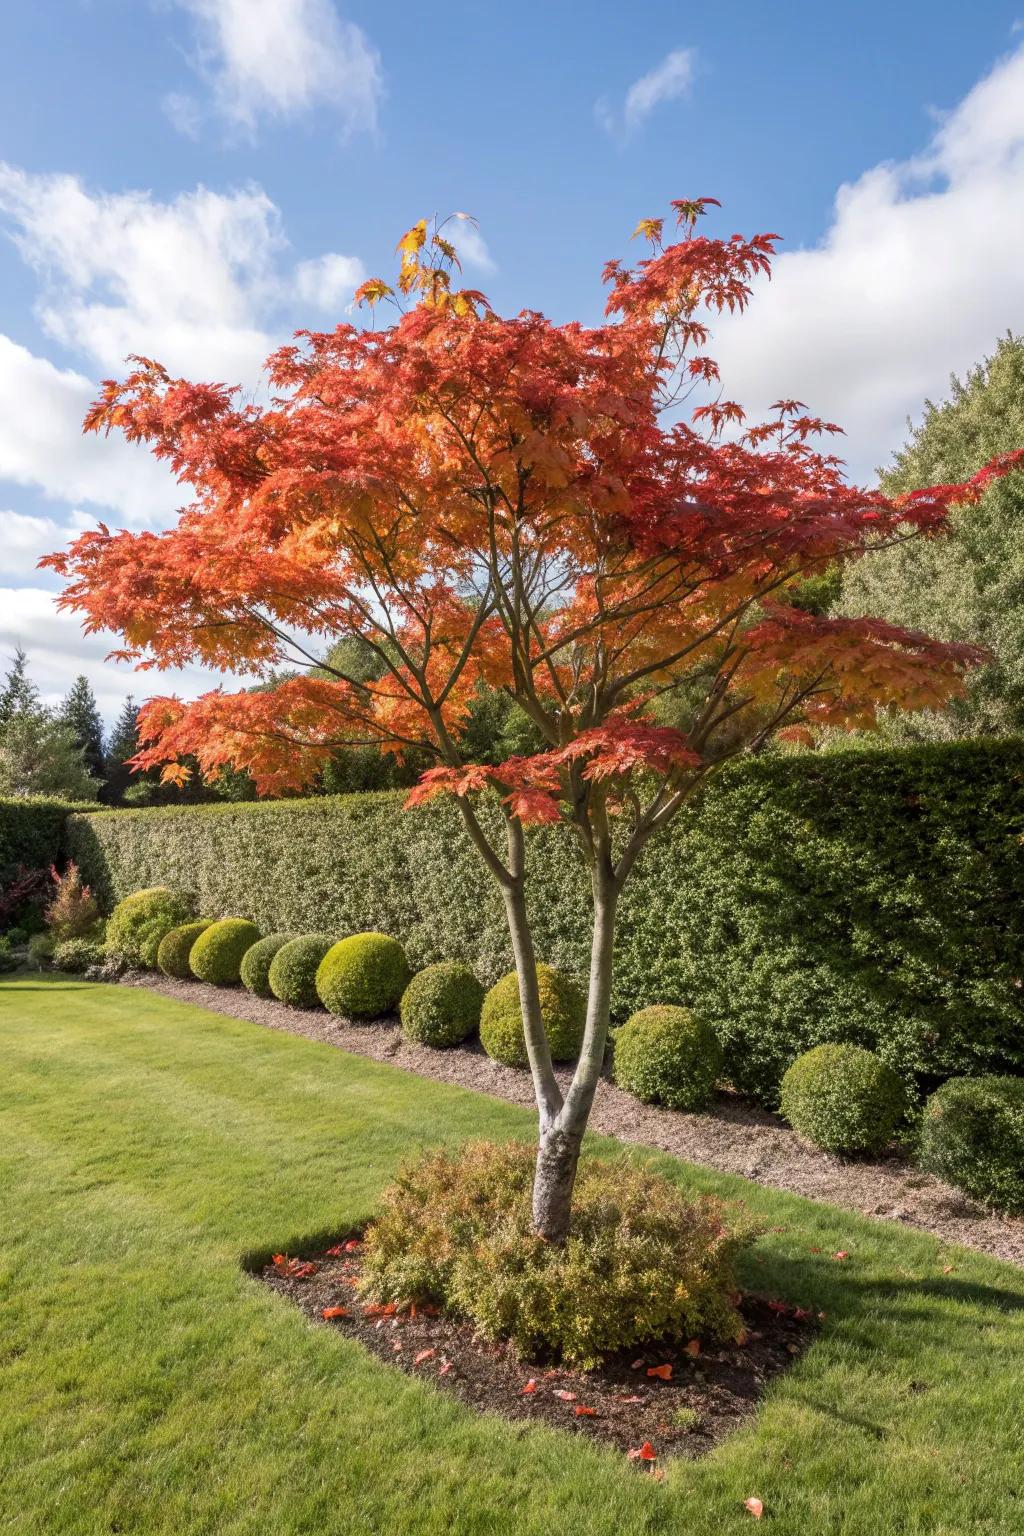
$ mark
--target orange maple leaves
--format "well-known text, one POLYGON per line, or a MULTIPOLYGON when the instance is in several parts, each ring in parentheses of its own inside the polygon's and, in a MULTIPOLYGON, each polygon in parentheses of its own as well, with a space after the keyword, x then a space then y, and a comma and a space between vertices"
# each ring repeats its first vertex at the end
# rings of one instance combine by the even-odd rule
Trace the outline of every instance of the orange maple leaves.
POLYGON ((696 228, 714 198, 674 203, 680 238, 665 246, 661 219, 640 222, 653 253, 633 270, 611 262, 606 325, 555 324, 534 311, 502 319, 476 291, 456 288, 457 254, 443 227, 417 222, 401 239, 397 289, 371 278, 359 297, 411 305, 386 327, 302 333, 268 361, 271 402, 243 405, 227 387, 174 379, 155 361, 138 357, 124 382, 106 382, 85 426, 147 443, 191 492, 192 501, 167 533, 90 531, 44 562, 67 578, 61 604, 124 638, 118 654, 145 667, 209 666, 266 680, 275 668, 298 662, 300 673, 259 691, 215 692, 191 703, 155 698, 142 711, 140 764, 180 776, 194 758, 206 774, 245 767, 264 793, 300 788, 342 744, 371 742, 398 754, 422 745, 438 759, 410 800, 496 791, 513 819, 555 822, 594 800, 621 809, 641 780, 680 795, 728 752, 784 729, 805 738, 820 726, 871 726, 880 707, 936 708, 952 695, 979 653, 866 620, 821 620, 789 606, 789 592, 805 577, 904 537, 943 533, 951 507, 977 500, 992 479, 1024 466, 1024 450, 1001 456, 963 485, 932 487, 893 500, 845 483, 838 459, 812 447, 818 434, 837 430, 794 400, 778 401, 770 421, 749 424, 728 397, 701 400, 689 419, 665 425, 661 414, 680 386, 717 386, 718 367, 705 351, 716 312, 744 309, 754 280, 768 272, 777 236, 706 238, 696 228), (521 703, 546 744, 542 754, 490 766, 464 763, 458 737, 480 684, 504 689, 521 703), (351 678, 340 668, 302 676, 328 642, 359 634, 380 662, 375 678, 351 678), (661 690, 701 682, 681 731, 644 718, 661 690))

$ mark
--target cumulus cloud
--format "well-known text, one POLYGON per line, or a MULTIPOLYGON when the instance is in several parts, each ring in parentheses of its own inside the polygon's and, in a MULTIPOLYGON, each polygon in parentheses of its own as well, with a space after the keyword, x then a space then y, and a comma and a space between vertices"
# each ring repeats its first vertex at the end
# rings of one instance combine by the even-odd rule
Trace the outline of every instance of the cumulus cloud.
POLYGON ((278 209, 258 186, 220 193, 201 186, 164 203, 147 192, 95 193, 73 175, 34 175, 0 162, 0 216, 5 216, 22 257, 39 275, 42 293, 36 310, 44 330, 58 342, 86 354, 105 371, 118 370, 127 354, 140 352, 159 358, 172 372, 227 381, 254 381, 273 342, 272 321, 296 297, 340 305, 363 275, 357 258, 333 253, 300 264, 292 274, 282 265, 287 246, 278 209))
POLYGON ((468 215, 459 214, 445 221, 441 233, 455 248, 462 264, 489 273, 497 270, 497 266, 475 221, 468 215))
POLYGON ((607 132, 617 137, 628 137, 637 131, 658 106, 688 93, 695 75, 697 56, 695 48, 672 50, 651 70, 633 83, 626 93, 621 109, 613 108, 605 97, 599 100, 595 108, 597 119, 607 132))
POLYGON ((142 524, 162 520, 182 502, 183 494, 166 468, 157 462, 141 445, 130 445, 118 437, 82 436, 82 418, 97 392, 95 383, 77 371, 60 368, 0 334, 0 480, 35 488, 54 500, 115 509, 125 520, 142 524))
POLYGON ((94 520, 82 513, 75 513, 67 523, 61 523, 49 516, 26 514, 7 509, 0 509, 0 582, 36 574, 36 566, 41 553, 57 548, 84 528, 92 526, 94 520))
MULTIPOLYGON (((36 586, 9 587, 0 587, 0 672, 5 671, 18 645, 23 646, 28 654, 28 671, 47 705, 58 704, 78 674, 85 674, 92 685, 102 714, 108 725, 112 723, 128 693, 140 700, 158 693, 175 693, 191 699, 222 681, 196 669, 139 674, 129 665, 104 662, 104 658, 117 642, 112 635, 83 636, 77 615, 57 612, 52 592, 36 586)), ((232 686, 232 679, 226 678, 225 686, 232 686)))
POLYGON ((838 446, 855 478, 868 480, 904 439, 907 417, 919 418, 925 397, 944 394, 951 373, 961 374, 992 350, 1000 333, 1024 328, 1024 51, 1023 47, 999 62, 940 123, 922 154, 905 161, 879 164, 837 192, 830 226, 819 245, 779 256, 771 284, 761 284, 746 315, 718 321, 712 351, 722 367, 724 391, 757 417, 779 397, 795 397, 847 429, 838 446))
MULTIPOLYGON (((195 69, 209 89, 211 109, 236 130, 252 136, 261 117, 292 118, 316 106, 332 114, 347 133, 375 128, 382 87, 381 60, 362 28, 341 18, 331 0, 173 0, 193 21, 196 42, 195 69)), ((173 124, 189 136, 196 137, 204 114, 201 104, 186 94, 172 93, 163 104, 173 124)))

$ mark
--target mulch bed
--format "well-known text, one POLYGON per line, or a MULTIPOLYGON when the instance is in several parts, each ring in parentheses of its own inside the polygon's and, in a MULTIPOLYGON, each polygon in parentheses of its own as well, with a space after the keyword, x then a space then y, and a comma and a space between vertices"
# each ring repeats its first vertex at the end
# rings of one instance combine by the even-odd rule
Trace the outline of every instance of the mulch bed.
POLYGON ((300 1257, 281 1255, 258 1272, 258 1278, 299 1307, 311 1320, 356 1339, 381 1360, 450 1392, 475 1409, 496 1413, 510 1420, 542 1421, 615 1447, 653 1474, 666 1456, 698 1457, 709 1451, 754 1410, 769 1381, 790 1367, 812 1342, 823 1316, 773 1300, 745 1296, 740 1306, 747 1332, 742 1344, 721 1346, 701 1339, 609 1354, 601 1366, 589 1372, 518 1360, 509 1347, 478 1338, 472 1324, 441 1315, 436 1309, 381 1307, 359 1300, 356 1289, 361 1267, 359 1234, 351 1234, 324 1252, 300 1257))

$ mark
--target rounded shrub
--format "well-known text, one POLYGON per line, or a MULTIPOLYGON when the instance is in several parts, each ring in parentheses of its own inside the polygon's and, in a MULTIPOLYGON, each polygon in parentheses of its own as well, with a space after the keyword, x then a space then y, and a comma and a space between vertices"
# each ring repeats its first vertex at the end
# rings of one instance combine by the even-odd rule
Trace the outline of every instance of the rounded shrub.
POLYGON ((137 891, 125 898, 115 906, 108 922, 106 932, 107 947, 127 965, 151 969, 156 968, 158 946, 166 933, 195 915, 187 897, 166 887, 153 887, 137 891))
POLYGON ((484 996, 484 988, 467 965, 454 962, 442 962, 427 967, 414 976, 401 996, 400 1013, 403 1036, 412 1042, 440 1048, 453 1046, 464 1040, 478 1027, 484 996))
POLYGON ((282 948, 296 936, 290 933, 273 933, 259 940, 247 950, 241 962, 240 979, 244 987, 256 996, 267 998, 272 996, 269 980, 269 973, 272 961, 282 948))
POLYGON ((55 944, 51 962, 56 970, 80 975, 94 966, 102 965, 105 957, 105 949, 103 943, 98 940, 79 936, 60 940, 55 944))
POLYGON ((189 965, 194 976, 203 981, 217 985, 231 985, 239 982, 241 962, 246 952, 260 937, 259 929, 251 921, 240 918, 225 918, 212 923, 197 937, 189 953, 189 965))
POLYGON ((941 1177, 977 1199, 1012 1212, 1024 1211, 1024 1078, 986 1075, 974 1078, 952 1078, 942 1085, 927 1101, 922 1118, 918 1158, 921 1167, 941 1177))
POLYGON ((271 993, 281 1001, 298 1008, 316 1008, 319 1004, 316 982, 317 972, 322 960, 336 942, 333 934, 315 933, 292 938, 281 947, 274 956, 268 969, 268 982, 271 993))
POLYGON ((156 960, 158 969, 166 976, 176 979, 192 979, 193 975, 189 962, 190 951, 197 938, 211 926, 211 920, 199 920, 174 927, 162 937, 157 949, 156 960))
POLYGON ((729 1230, 719 1201, 690 1199, 666 1177, 627 1161, 584 1157, 578 1168, 569 1236, 562 1245, 543 1242, 534 1230, 530 1203, 536 1151, 525 1144, 468 1143, 454 1151, 432 1150, 410 1165, 384 1193, 366 1235, 360 1291, 380 1303, 432 1303, 471 1320, 485 1337, 509 1341, 520 1356, 556 1358, 585 1369, 596 1365, 606 1351, 701 1335, 734 1340, 742 1334, 734 1266, 738 1251, 751 1240, 751 1232, 729 1230))
MULTIPOLYGON (((578 1055, 585 1028, 586 998, 576 983, 546 964, 538 964, 537 976, 543 1022, 554 1062, 571 1061, 578 1055)), ((528 1058, 519 997, 518 979, 514 970, 497 982, 485 995, 480 1022, 480 1038, 487 1054, 504 1065, 527 1066, 528 1058)))
POLYGON ((696 1018, 687 1008, 655 1004, 632 1015, 614 1037, 614 1076, 617 1084, 646 1102, 663 1104, 674 1109, 692 1111, 701 1109, 709 1102, 723 1067, 723 1051, 715 1032, 708 1024, 696 1018))
POLYGON ((906 1090, 898 1075, 872 1052, 851 1044, 823 1044, 800 1055, 782 1078, 780 1101, 783 1116, 798 1133, 828 1151, 846 1153, 881 1151, 890 1141, 897 1124, 906 1109, 906 1090))
POLYGON ((391 1011, 398 1003, 410 979, 410 970, 404 949, 396 939, 380 933, 370 932, 350 936, 335 943, 322 960, 316 975, 316 990, 321 1001, 331 1013, 356 1018, 373 1018, 391 1011))

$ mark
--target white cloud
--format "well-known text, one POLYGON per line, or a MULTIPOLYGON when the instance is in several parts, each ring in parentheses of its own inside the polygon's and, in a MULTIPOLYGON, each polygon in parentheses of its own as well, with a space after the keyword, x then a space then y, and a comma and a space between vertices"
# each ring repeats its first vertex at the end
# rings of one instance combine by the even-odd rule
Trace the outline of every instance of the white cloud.
POLYGON ((354 290, 366 276, 365 268, 359 258, 332 253, 320 257, 300 262, 294 272, 294 291, 297 298, 322 310, 338 310, 350 299, 354 290))
POLYGON ((456 214, 444 222, 442 236, 454 246, 463 265, 476 268, 485 272, 497 271, 497 266, 475 221, 470 215, 456 214))
POLYGON ((925 398, 945 393, 951 371, 960 375, 989 352, 1004 331, 1024 328, 1024 50, 1001 60, 941 122, 923 154, 907 161, 880 164, 837 192, 831 225, 819 246, 780 255, 770 284, 759 285, 748 313, 716 322, 712 352, 722 367, 724 391, 758 417, 779 397, 795 397, 846 428, 847 437, 835 439, 855 478, 866 480, 902 441, 907 417, 919 417, 925 398))
POLYGON ((94 519, 77 512, 67 524, 48 516, 24 514, 11 510, 0 510, 0 582, 23 576, 35 575, 37 563, 41 554, 57 548, 83 529, 94 524, 94 519))
POLYGON ((61 369, 0 334, 0 479, 39 489, 52 499, 72 503, 83 502, 117 510, 126 520, 142 523, 163 519, 186 499, 170 474, 142 445, 130 445, 118 436, 82 436, 82 418, 97 392, 95 383, 76 371, 61 369))
POLYGON ((655 108, 662 104, 687 94, 694 79, 697 57, 695 48, 671 50, 654 68, 634 82, 628 89, 620 112, 611 107, 605 97, 596 104, 595 113, 602 127, 614 136, 630 136, 640 127, 655 108))
POLYGON ((79 616, 57 611, 54 594, 40 587, 0 587, 0 672, 5 671, 18 644, 28 653, 28 671, 47 705, 57 705, 77 675, 83 672, 92 684, 101 712, 109 725, 117 715, 126 696, 133 693, 138 700, 154 695, 174 693, 191 699, 223 682, 230 687, 232 679, 214 677, 197 669, 138 673, 129 665, 104 662, 104 658, 119 642, 112 636, 102 634, 83 636, 79 616))
MULTIPOLYGON (((252 135, 261 115, 289 119, 317 105, 335 114, 347 132, 374 129, 382 87, 380 56, 360 27, 341 19, 331 0, 174 0, 195 22, 197 50, 196 69, 209 86, 214 110, 236 129, 252 135)), ((174 125, 193 136, 198 132, 200 109, 193 100, 175 93, 163 103, 174 125)))

